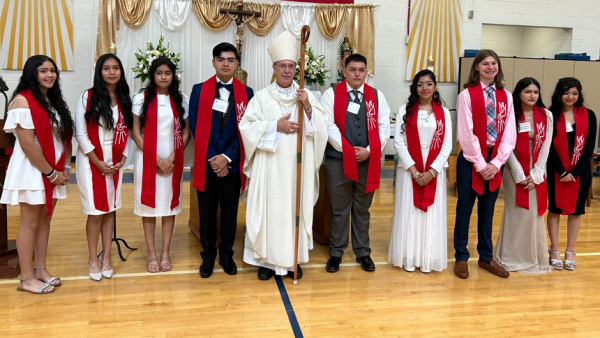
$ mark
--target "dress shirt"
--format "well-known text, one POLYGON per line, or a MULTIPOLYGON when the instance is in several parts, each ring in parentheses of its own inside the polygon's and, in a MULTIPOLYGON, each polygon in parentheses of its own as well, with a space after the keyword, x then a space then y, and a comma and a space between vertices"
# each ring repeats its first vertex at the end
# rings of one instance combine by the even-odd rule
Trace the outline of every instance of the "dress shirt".
MULTIPOLYGON (((470 95, 468 89, 464 89, 459 95, 457 99, 457 135, 465 159, 473 163, 478 173, 487 166, 486 155, 487 150, 482 151, 478 137, 473 134, 473 120, 470 95)), ((512 95, 507 91, 508 117, 501 140, 496 140, 496 142, 501 142, 499 146, 497 155, 489 162, 499 169, 508 159, 515 146, 516 140, 516 128, 512 95)), ((483 90, 484 102, 487 100, 487 92, 483 90)), ((488 86, 481 84, 484 88, 488 86)), ((496 89, 495 85, 491 86, 496 89)))
MULTIPOLYGON (((224 88, 219 88, 220 99, 223 101, 227 101, 229 100, 230 92, 228 89, 224 88)), ((222 82, 217 76, 217 82, 225 85, 229 85, 233 83, 233 78, 232 78, 227 82, 222 82)))
MULTIPOLYGON (((342 152, 342 136, 334 120, 334 100, 335 93, 333 88, 330 88, 325 91, 321 100, 322 105, 329 112, 328 137, 328 141, 337 151, 342 152)), ((385 97, 381 91, 377 89, 378 103, 378 122, 381 147, 382 153, 390 135, 390 121, 389 117, 390 113, 390 109, 385 97)), ((364 101, 364 83, 356 90, 362 94, 360 100, 364 101)), ((354 100, 354 93, 350 92, 354 90, 347 82, 347 91, 349 91, 351 100, 354 100)), ((370 146, 367 146, 367 149, 370 153, 370 146)))

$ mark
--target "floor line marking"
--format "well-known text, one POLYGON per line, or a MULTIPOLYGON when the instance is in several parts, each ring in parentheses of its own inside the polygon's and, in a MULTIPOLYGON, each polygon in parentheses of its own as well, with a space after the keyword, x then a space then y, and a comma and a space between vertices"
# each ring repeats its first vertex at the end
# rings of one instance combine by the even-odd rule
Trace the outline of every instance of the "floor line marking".
POLYGON ((284 284, 280 276, 276 275, 275 278, 280 295, 286 311, 293 333, 296 338, 303 338, 303 335, 294 311, 286 289, 284 284))
MULTIPOLYGON (((114 274, 112 278, 119 278, 142 277, 151 276, 172 275, 199 274, 198 270, 181 270, 177 271, 173 271, 156 273, 143 272, 139 273, 122 273, 114 274)), ((89 276, 74 276, 70 277, 60 277, 62 281, 84 280, 89 279, 89 276)), ((302 264, 302 269, 311 268, 325 268, 326 264, 302 264)), ((577 253, 577 257, 596 256, 600 256, 600 252, 596 252, 592 253, 577 253)), ((7 284, 14 284, 18 282, 18 279, 9 279, 7 280, 0 280, 0 285, 7 284)), ((236 269, 239 271, 257 271, 259 267, 244 267, 236 269)), ((342 263, 339 265, 347 267, 352 266, 360 266, 360 263, 351 262, 353 263, 342 263)), ((383 261, 385 262, 374 262, 375 265, 391 265, 391 262, 383 261)), ((214 269, 213 272, 224 272, 224 269, 214 269)), ((478 257, 469 258, 469 261, 477 261, 478 257)), ((454 262, 455 258, 447 259, 447 262, 454 262)))

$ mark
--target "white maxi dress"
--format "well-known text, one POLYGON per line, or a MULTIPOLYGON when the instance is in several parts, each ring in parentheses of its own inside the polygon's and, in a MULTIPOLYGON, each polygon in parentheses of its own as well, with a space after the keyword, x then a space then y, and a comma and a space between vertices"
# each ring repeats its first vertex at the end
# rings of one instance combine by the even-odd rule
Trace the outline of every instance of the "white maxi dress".
MULTIPOLYGON (((434 203, 428 207, 427 212, 422 211, 414 206, 412 178, 408 168, 415 164, 408 151, 406 140, 406 134, 401 127, 406 106, 402 106, 397 115, 394 140, 394 145, 399 159, 396 169, 396 179, 395 202, 388 255, 388 259, 396 266, 411 270, 418 268, 423 272, 441 271, 447 267, 447 211, 446 178, 447 159, 451 151, 452 145, 452 134, 451 117, 447 109, 443 108, 445 116, 445 133, 441 151, 430 167, 438 171, 435 198, 434 203)), ((426 119, 427 111, 419 111, 418 129, 423 161, 426 162, 433 137, 436 131, 436 119, 433 113, 426 119)))

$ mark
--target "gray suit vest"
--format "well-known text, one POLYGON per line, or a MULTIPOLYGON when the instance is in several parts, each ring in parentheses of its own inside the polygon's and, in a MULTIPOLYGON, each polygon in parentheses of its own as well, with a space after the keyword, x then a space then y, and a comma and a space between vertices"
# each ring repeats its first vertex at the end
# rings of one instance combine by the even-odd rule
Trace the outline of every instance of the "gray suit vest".
MULTIPOLYGON (((345 137, 352 146, 358 146, 366 148, 369 144, 368 136, 366 110, 364 95, 363 93, 358 114, 354 114, 350 112, 346 111, 346 117, 344 135, 345 137)), ((338 151, 328 142, 326 147, 325 154, 339 159, 343 159, 342 153, 338 151)), ((377 107, 378 107, 378 97, 377 90, 373 88, 375 95, 377 107)), ((351 103, 350 92, 347 93, 347 107, 350 101, 351 103)), ((333 89, 335 91, 335 85, 333 89)))

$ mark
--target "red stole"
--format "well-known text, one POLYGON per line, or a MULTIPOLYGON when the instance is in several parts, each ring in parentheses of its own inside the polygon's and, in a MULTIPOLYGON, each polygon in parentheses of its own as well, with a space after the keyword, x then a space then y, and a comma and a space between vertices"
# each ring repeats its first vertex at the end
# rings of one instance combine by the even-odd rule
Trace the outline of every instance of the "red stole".
MULTIPOLYGON (((195 135, 195 153, 194 176, 193 187, 200 191, 205 191, 205 182, 207 155, 207 148, 209 143, 213 112, 212 108, 215 95, 216 85, 216 75, 203 83, 199 99, 198 112, 195 135)), ((236 120, 238 127, 248 105, 248 100, 245 85, 235 78, 233 78, 233 92, 235 102, 236 120)), ((246 178, 243 172, 244 158, 244 149, 242 139, 238 129, 238 136, 240 144, 239 157, 240 155, 240 164, 241 190, 244 191, 245 187, 246 178)))
MULTIPOLYGON (((370 151, 366 188, 367 193, 371 192, 379 188, 380 180, 380 173, 381 141, 379 136, 378 117, 378 109, 374 89, 366 83, 364 85, 364 99, 366 110, 368 136, 370 151)), ((347 102, 348 93, 346 81, 343 81, 335 87, 334 112, 334 121, 341 133, 344 171, 346 177, 354 181, 358 182, 357 164, 356 160, 355 149, 347 140, 344 135, 348 101, 347 102)))
MULTIPOLYGON (((547 122, 547 117, 545 111, 540 106, 535 106, 533 118, 535 129, 533 156, 533 165, 530 162, 531 155, 529 141, 529 132, 518 132, 515 150, 517 159, 523 169, 525 176, 530 174, 531 168, 537 162, 542 144, 546 138, 547 122)), ((539 216, 543 215, 547 207, 547 183, 544 176, 544 181, 536 186, 537 211, 539 216)), ((525 209, 529 210, 529 191, 524 189, 523 185, 516 183, 516 205, 525 209)), ((526 122, 523 115, 519 122, 526 122)))
MULTIPOLYGON (((62 154, 59 160, 56 162, 52 124, 47 111, 39 104, 30 90, 25 90, 19 93, 19 94, 26 98, 28 103, 38 141, 45 159, 59 175, 62 175, 64 168, 64 163, 66 155, 66 152, 70 145, 70 140, 68 141, 62 154)), ((42 173, 42 177, 44 185, 47 210, 47 216, 51 216, 53 207, 52 202, 53 188, 54 190, 55 185, 51 183, 47 177, 42 173)))
MULTIPOLYGON (((418 171, 422 173, 427 172, 441 151, 445 133, 445 115, 442 107, 434 101, 432 103, 436 121, 436 130, 432 139, 426 163, 424 164, 422 155, 421 144, 418 129, 418 102, 412 107, 413 113, 407 120, 406 137, 408 151, 411 157, 415 162, 415 166, 418 171)), ((415 207, 427 213, 427 208, 434 203, 435 197, 437 177, 433 177, 433 179, 424 187, 418 185, 415 180, 412 181, 413 185, 413 199, 415 207)))
MULTIPOLYGON (((96 166, 90 162, 92 176, 92 185, 94 196, 94 205, 96 209, 100 211, 109 212, 106 182, 104 176, 96 166)), ((114 135, 112 149, 112 154, 113 164, 117 163, 120 159, 126 146, 128 135, 128 129, 124 122, 120 103, 117 97, 117 102, 119 114, 117 123, 114 129, 114 135)), ((94 152, 100 161, 104 161, 103 150, 99 136, 99 127, 95 122, 91 124, 87 121, 88 136, 94 148, 94 152)), ((117 191, 119 180, 119 173, 115 173, 113 177, 115 196, 113 204, 116 208, 117 191)), ((91 88, 88 92, 86 111, 90 110, 92 91, 91 88)))
MULTIPOLYGON (((486 106, 484 98, 483 89, 481 84, 474 86, 468 88, 471 101, 471 108, 473 120, 473 134, 478 138, 482 155, 486 160, 487 154, 487 121, 486 106)), ((496 121, 497 137, 492 154, 492 159, 497 156, 499 146, 501 142, 509 113, 508 109, 507 92, 504 90, 495 90, 496 110, 496 121)), ((476 169, 473 165, 472 174, 472 189, 482 196, 485 183, 483 177, 476 169)), ((489 185, 490 191, 494 191, 500 187, 501 183, 501 171, 499 167, 497 174, 490 180, 489 185)))
MULTIPOLYGON (((569 171, 573 170, 580 158, 585 145, 586 138, 588 130, 588 112, 586 108, 582 107, 574 107, 574 116, 576 127, 576 136, 574 148, 572 156, 569 162, 568 142, 564 114, 561 112, 557 125, 557 133, 553 140, 555 149, 565 170, 569 171)), ((559 174, 555 172, 555 190, 556 206, 561 209, 564 216, 575 212, 580 182, 580 177, 575 177, 575 182, 561 182, 559 174)))
MULTIPOLYGON (((143 165, 141 201, 143 205, 150 207, 155 208, 157 164, 156 163, 157 149, 158 99, 157 101, 158 93, 155 93, 154 98, 149 102, 146 115, 144 130, 143 165)), ((172 111, 174 120, 174 145, 175 159, 172 177, 172 186, 173 194, 170 206, 171 210, 178 206, 181 187, 181 182, 183 170, 183 155, 184 153, 183 140, 179 118, 179 113, 172 98, 169 96, 172 111)))

